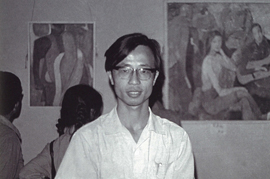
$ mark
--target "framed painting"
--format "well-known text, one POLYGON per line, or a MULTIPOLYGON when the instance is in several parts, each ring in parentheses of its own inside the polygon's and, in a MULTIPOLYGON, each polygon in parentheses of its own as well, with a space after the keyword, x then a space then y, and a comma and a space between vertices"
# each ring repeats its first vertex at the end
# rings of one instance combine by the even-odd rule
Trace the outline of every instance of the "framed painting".
POLYGON ((165 58, 165 72, 166 76, 164 98, 164 102, 167 109, 184 113, 194 119, 207 120, 212 119, 225 120, 258 119, 270 112, 270 40, 270 3, 227 3, 205 2, 201 3, 173 2, 165 2, 166 33, 165 58), (212 66, 203 65, 206 58, 209 58, 214 50, 213 40, 211 36, 214 32, 218 33, 220 38, 220 47, 214 55, 220 56, 230 60, 221 62, 218 60, 211 62, 212 66), (244 100, 248 101, 248 107, 243 107, 244 100), (231 65, 229 68, 224 64, 225 62, 231 65), (244 111, 245 108, 250 108, 250 111, 244 111), (246 117, 250 114, 255 115, 252 117, 246 117))
POLYGON ((29 74, 30 106, 60 106, 64 92, 72 86, 79 84, 87 84, 93 87, 94 83, 94 72, 95 68, 94 57, 94 46, 95 42, 94 37, 94 22, 29 22, 29 49, 28 53, 29 63, 29 74))

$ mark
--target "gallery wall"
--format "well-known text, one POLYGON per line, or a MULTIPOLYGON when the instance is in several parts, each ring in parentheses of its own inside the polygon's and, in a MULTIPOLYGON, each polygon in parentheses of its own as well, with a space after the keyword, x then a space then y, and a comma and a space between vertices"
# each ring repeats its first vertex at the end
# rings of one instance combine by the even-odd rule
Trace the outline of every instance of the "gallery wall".
MULTIPOLYGON (((0 70, 9 71, 17 75, 21 79, 24 93, 23 104, 21 115, 14 123, 21 133, 22 139, 22 147, 25 163, 29 161, 39 153, 47 143, 57 137, 57 134, 55 125, 59 116, 59 107, 29 107, 29 78, 28 53, 28 21, 35 21, 58 22, 69 21, 67 22, 95 21, 95 75, 96 77, 94 87, 102 94, 104 101, 104 112, 110 111, 115 105, 115 100, 112 92, 108 84, 108 80, 104 68, 104 53, 109 46, 119 37, 125 34, 135 32, 141 32, 157 40, 161 45, 164 53, 165 39, 165 2, 162 0, 141 0, 137 1, 117 0, 112 1, 98 0, 79 0, 75 1, 69 0, 46 0, 42 1, 26 0, 0 0, 0 15, 0 70)), ((192 142, 196 161, 196 166, 199 179, 225 178, 267 178, 270 173, 269 167, 270 163, 270 143, 268 139, 270 134, 270 124, 266 121, 233 121, 229 122, 217 121, 184 121, 182 124, 189 134, 192 142)))

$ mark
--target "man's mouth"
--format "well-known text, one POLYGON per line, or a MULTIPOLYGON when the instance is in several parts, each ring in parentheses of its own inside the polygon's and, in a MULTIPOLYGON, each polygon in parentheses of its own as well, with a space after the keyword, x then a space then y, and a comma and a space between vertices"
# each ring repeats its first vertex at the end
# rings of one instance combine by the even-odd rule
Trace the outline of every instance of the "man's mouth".
POLYGON ((140 96, 141 92, 142 91, 128 91, 127 93, 129 97, 135 98, 139 96, 140 96))

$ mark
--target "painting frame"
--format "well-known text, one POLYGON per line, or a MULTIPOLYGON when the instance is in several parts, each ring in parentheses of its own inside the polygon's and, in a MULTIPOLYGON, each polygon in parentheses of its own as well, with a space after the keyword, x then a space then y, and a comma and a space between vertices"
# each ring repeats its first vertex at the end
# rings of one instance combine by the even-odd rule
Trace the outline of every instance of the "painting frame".
POLYGON ((95 71, 96 67, 95 60, 95 21, 57 21, 53 22, 45 21, 28 21, 28 59, 29 99, 29 107, 57 107, 61 106, 61 101, 66 90, 72 86, 79 84, 86 84, 95 87, 95 71))
MULTIPOLYGON (((188 115, 184 114, 183 116, 189 116, 191 115, 190 119, 201 120, 196 112, 192 113, 190 110, 193 106, 189 104, 194 100, 194 92, 196 88, 192 88, 192 83, 187 76, 187 74, 183 75, 182 79, 180 80, 182 85, 187 89, 181 90, 175 87, 176 91, 178 90, 182 92, 176 93, 171 92, 172 89, 171 84, 175 84, 178 82, 171 82, 172 77, 176 77, 178 81, 177 74, 169 74, 172 72, 174 73, 178 71, 185 71, 187 66, 186 61, 185 64, 178 64, 178 68, 172 69, 172 64, 170 55, 175 53, 169 48, 176 45, 170 44, 171 40, 177 40, 177 37, 170 38, 170 33, 174 30, 170 29, 170 23, 171 23, 170 19, 170 15, 176 12, 169 12, 170 5, 175 4, 180 6, 185 5, 191 6, 198 5, 202 7, 210 4, 213 5, 224 5, 228 6, 232 5, 249 7, 253 6, 252 13, 253 22, 261 24, 266 17, 260 16, 258 12, 254 12, 254 8, 256 11, 256 6, 261 6, 264 4, 270 7, 270 3, 264 1, 257 3, 251 1, 227 2, 222 2, 224 1, 219 2, 209 1, 202 2, 188 1, 190 2, 184 1, 165 1, 164 4, 164 9, 165 31, 165 44, 164 59, 165 75, 166 77, 163 89, 163 99, 165 108, 170 110, 177 111, 182 111, 186 112, 187 110, 188 115), (179 95, 183 95, 181 99, 173 103, 172 103, 179 95), (183 106, 175 107, 177 104, 182 102, 183 106), (184 69, 179 69, 182 65, 184 69), (185 90, 189 89, 190 91, 185 90)), ((211 119, 224 120, 229 119, 222 116, 221 117, 203 118, 202 120, 207 120, 211 119)), ((265 24, 263 24, 263 29, 267 29, 267 34, 265 34, 269 40, 270 38, 270 26, 265 27, 265 24)), ((214 11, 216 15, 220 9, 216 8, 214 11)), ((260 102, 259 100, 258 104, 260 107, 265 105, 260 102)), ((236 119, 240 119, 241 115, 236 114, 236 119)), ((182 30, 183 33, 187 33, 184 28, 182 30)), ((184 36, 181 41, 186 40, 184 36)), ((177 52, 179 56, 182 53, 177 52)), ((181 24, 179 21, 175 23, 181 24)), ((187 54, 186 49, 183 50, 187 54)), ((270 16, 268 12, 267 17, 270 16)), ((270 103, 267 101, 266 105, 270 103)), ((211 11, 213 13, 213 7, 211 11)), ((179 84, 178 87, 182 87, 179 84)), ((221 25, 219 23, 217 26, 221 25)), ((233 45, 232 43, 228 45, 233 45)), ((213 17, 216 18, 216 16, 213 17)))

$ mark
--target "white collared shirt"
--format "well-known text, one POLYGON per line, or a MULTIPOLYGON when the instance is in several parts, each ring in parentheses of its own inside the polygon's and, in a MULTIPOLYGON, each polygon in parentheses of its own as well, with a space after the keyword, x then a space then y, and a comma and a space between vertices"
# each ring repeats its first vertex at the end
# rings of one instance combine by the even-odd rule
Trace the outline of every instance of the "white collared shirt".
POLYGON ((82 179, 89 178, 93 179, 98 178, 109 179, 131 179, 135 178, 142 179, 158 178, 187 179, 194 179, 194 163, 190 140, 186 132, 179 126, 165 119, 159 117, 153 114, 149 108, 150 114, 148 122, 136 144, 130 132, 121 124, 115 107, 111 112, 102 116, 98 119, 80 128, 73 136, 56 176, 56 179, 82 179))

